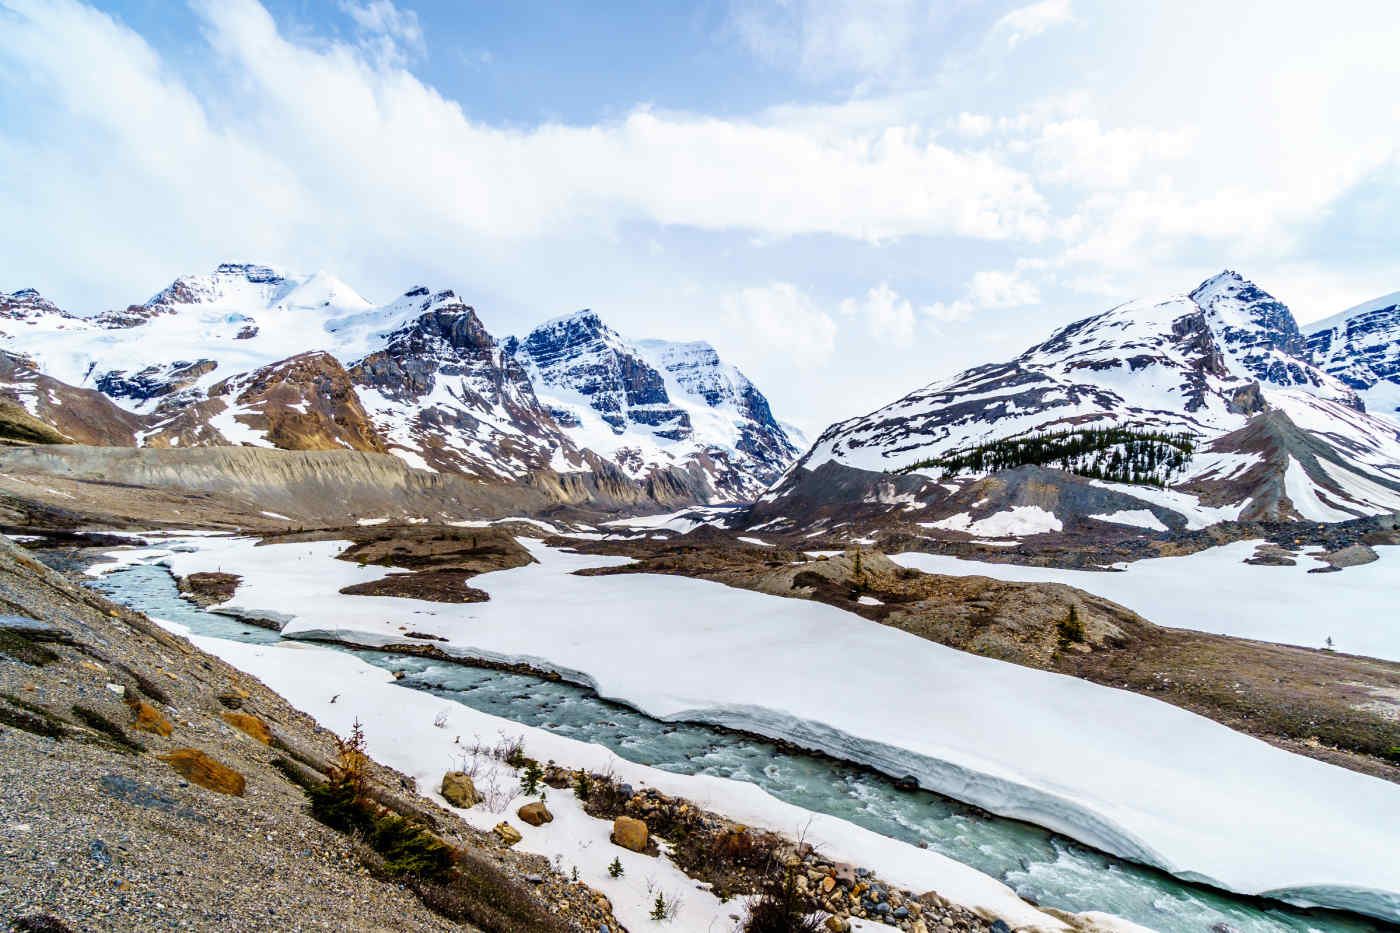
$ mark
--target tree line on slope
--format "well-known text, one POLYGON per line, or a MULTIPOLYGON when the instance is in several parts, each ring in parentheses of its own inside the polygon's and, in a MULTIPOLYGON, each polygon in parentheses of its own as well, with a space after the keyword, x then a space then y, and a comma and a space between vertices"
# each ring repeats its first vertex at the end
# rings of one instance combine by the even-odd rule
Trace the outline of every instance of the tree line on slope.
POLYGON ((947 452, 939 457, 919 461, 896 472, 903 473, 924 469, 940 469, 943 479, 965 473, 991 473, 1028 465, 1044 466, 1091 478, 1133 484, 1163 486, 1188 465, 1194 453, 1195 435, 1126 427, 1051 430, 1001 439, 947 452))

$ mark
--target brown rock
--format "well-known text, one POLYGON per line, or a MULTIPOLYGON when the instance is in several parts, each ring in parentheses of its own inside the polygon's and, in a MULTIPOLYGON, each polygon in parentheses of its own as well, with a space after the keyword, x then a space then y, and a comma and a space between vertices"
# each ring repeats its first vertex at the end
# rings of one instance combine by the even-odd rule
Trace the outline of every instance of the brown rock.
POLYGON ((612 840, 615 844, 636 852, 645 852, 649 841, 649 830, 645 822, 631 817, 620 816, 615 819, 612 836, 612 840))
POLYGON ((821 890, 825 893, 830 893, 835 887, 835 878, 831 876, 826 876, 820 883, 821 890))
POLYGON ((132 727, 137 730, 154 733, 164 737, 169 737, 172 732, 172 725, 163 713, 151 704, 139 699, 130 704, 136 719, 132 727))
POLYGON ((522 834, 508 823, 503 821, 495 826, 493 830, 497 837, 508 846, 512 846, 522 840, 522 834))
POLYGON ((440 793, 452 806, 465 809, 474 806, 481 799, 474 785, 472 778, 463 772, 457 771, 444 773, 440 789, 440 793))
POLYGON ((539 826, 545 823, 552 822, 553 816, 542 801, 534 801, 521 806, 516 813, 522 821, 532 826, 539 826))
POLYGON ((201 751, 191 748, 174 749, 168 754, 157 756, 160 760, 168 762, 182 776, 194 783, 217 792, 238 796, 242 796, 245 788, 245 779, 242 774, 218 762, 201 751))
POLYGON ((224 721, 247 734, 261 743, 267 745, 271 745, 271 731, 265 722, 257 716, 251 714, 234 712, 227 712, 222 714, 224 721))

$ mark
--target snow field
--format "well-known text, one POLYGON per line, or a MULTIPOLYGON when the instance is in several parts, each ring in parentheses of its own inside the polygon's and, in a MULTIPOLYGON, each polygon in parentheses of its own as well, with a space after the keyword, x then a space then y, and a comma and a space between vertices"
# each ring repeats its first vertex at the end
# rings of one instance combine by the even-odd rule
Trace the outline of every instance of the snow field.
MULTIPOLYGON (((343 546, 334 542, 256 547, 244 539, 202 539, 196 552, 172 552, 167 559, 177 574, 222 567, 245 577, 230 607, 290 613, 287 636, 331 637, 375 647, 399 641, 407 627, 448 638, 440 647, 459 656, 524 663, 560 674, 659 718, 707 721, 797 742, 896 775, 913 774, 922 785, 1001 814, 1034 822, 1108 851, 1242 893, 1269 893, 1305 904, 1335 905, 1400 919, 1400 863, 1389 857, 1400 837, 1400 786, 1290 754, 1157 700, 955 651, 819 603, 786 599, 679 577, 644 575, 575 577, 574 570, 624 561, 558 552, 522 538, 541 563, 473 578, 492 597, 486 604, 454 605, 336 594, 346 584, 377 578, 384 571, 332 559, 343 546)), ((1220 586, 1201 585, 1197 568, 1179 565, 1171 593, 1179 603, 1183 584, 1215 595, 1220 586)))
POLYGON ((1400 590, 1400 553, 1391 548, 1379 548, 1380 560, 1334 573, 1309 574, 1307 570, 1324 565, 1301 554, 1296 567, 1255 566, 1243 563, 1263 541, 1240 541, 1182 557, 1153 558, 1126 564, 1121 572, 1080 571, 974 561, 949 556, 914 553, 889 555, 898 564, 931 573, 959 576, 980 575, 1009 581, 1064 583, 1117 602, 1158 625, 1317 648, 1332 636, 1337 650, 1400 662, 1400 625, 1395 624, 1395 599, 1400 590))

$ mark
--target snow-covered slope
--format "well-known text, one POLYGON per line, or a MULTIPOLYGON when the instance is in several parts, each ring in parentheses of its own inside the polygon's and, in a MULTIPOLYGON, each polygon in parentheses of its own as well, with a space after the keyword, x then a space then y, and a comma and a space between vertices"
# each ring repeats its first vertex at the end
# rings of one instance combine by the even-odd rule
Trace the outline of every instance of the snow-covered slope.
POLYGON ((606 325, 594 311, 586 310, 544 323, 508 348, 529 372, 541 400, 573 441, 618 462, 635 479, 661 468, 703 465, 721 499, 749 499, 784 470, 798 451, 774 419, 765 398, 740 371, 722 362, 709 343, 631 342, 606 325))
POLYGON ((929 385, 868 415, 832 425, 766 498, 780 499, 803 474, 830 462, 867 471, 895 471, 979 444, 1046 430, 1128 427, 1195 434, 1197 455, 1173 481, 1234 513, 1328 521, 1393 510, 1400 488, 1400 433, 1392 422, 1368 415, 1353 389, 1306 360, 1306 349, 1289 309, 1252 283, 1229 270, 1206 281, 1190 293, 1161 300, 1137 300, 1067 326, 1010 362, 980 366, 929 385))
POLYGON ((135 418, 120 431, 106 432, 123 443, 170 445, 344 446, 365 450, 386 449, 416 467, 521 482, 537 471, 591 472, 613 483, 635 483, 664 501, 749 498, 784 470, 797 453, 756 388, 705 344, 629 343, 588 312, 543 326, 524 341, 496 342, 471 308, 453 292, 417 287, 378 307, 326 272, 296 277, 265 265, 223 264, 211 274, 181 277, 146 302, 87 318, 70 315, 30 289, 0 296, 0 349, 32 362, 35 372, 72 387, 97 390, 135 418), (317 385, 328 387, 335 399, 308 412, 317 385))
POLYGON ((1307 346, 1316 365, 1359 393, 1370 411, 1393 418, 1400 417, 1400 291, 1373 300, 1308 326, 1306 330, 1307 346))

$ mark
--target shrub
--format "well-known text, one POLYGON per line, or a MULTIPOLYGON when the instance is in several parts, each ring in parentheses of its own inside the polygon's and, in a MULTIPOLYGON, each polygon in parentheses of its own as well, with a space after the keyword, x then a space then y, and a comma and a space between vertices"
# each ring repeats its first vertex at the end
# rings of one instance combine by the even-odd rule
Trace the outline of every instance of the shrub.
POLYGON ((539 791, 539 785, 543 777, 543 771, 538 762, 532 759, 525 759, 524 768, 520 779, 522 792, 527 796, 535 796, 539 791))
POLYGON ((1069 609, 1068 616, 1057 624, 1061 649, 1072 643, 1081 643, 1085 641, 1085 634, 1083 625, 1078 615, 1076 606, 1072 604, 1069 609))
POLYGON ((743 929, 748 933, 818 933, 822 926, 821 914, 808 912, 805 899, 798 890, 795 871, 787 867, 780 877, 770 879, 759 895, 749 900, 746 909, 746 918, 743 929))
POLYGON ((608 867, 608 874, 615 879, 621 877, 624 873, 624 869, 618 857, 615 857, 613 861, 608 867))
POLYGON ((585 770, 581 769, 577 772, 575 780, 574 787, 575 793, 579 800, 584 801, 588 799, 591 788, 591 780, 585 770))
POLYGON ((385 860, 384 868, 388 874, 395 876, 411 876, 430 880, 441 879, 451 870, 453 849, 417 823, 396 814, 387 814, 374 818, 368 842, 385 860))
POLYGON ((325 783, 304 788, 310 803, 312 816, 318 821, 341 832, 364 831, 369 828, 368 818, 362 802, 357 795, 356 786, 347 778, 342 776, 325 783))

